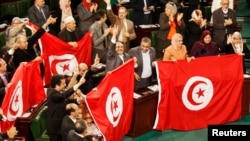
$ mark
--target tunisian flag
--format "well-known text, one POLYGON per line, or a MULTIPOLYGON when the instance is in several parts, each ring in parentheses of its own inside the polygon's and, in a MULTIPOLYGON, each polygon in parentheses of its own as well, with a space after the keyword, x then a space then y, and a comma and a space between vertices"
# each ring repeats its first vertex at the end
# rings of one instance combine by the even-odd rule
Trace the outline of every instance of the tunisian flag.
POLYGON ((129 131, 131 123, 132 118, 133 104, 133 100, 134 78, 134 60, 130 58, 126 63, 107 74, 105 77, 97 87, 91 91, 86 95, 86 104, 97 126, 100 130, 103 136, 105 141, 120 141, 125 134, 129 131))
POLYGON ((223 56, 218 56, 197 58, 189 63, 185 61, 169 62, 160 61, 156 63, 158 79, 159 89, 158 109, 155 124, 153 128, 159 130, 175 129, 176 130, 190 130, 204 128, 209 124, 222 124, 240 119, 242 109, 241 105, 242 97, 243 73, 242 62, 242 56, 238 55, 227 55, 223 56))
POLYGON ((70 45, 57 37, 49 33, 44 33, 44 35, 39 39, 41 39, 40 46, 42 51, 42 55, 44 60, 45 72, 45 83, 47 86, 50 82, 51 76, 55 74, 71 75, 74 70, 78 64, 79 63, 85 63, 89 66, 91 66, 91 61, 92 43, 92 39, 90 33, 90 31, 83 36, 81 40, 77 42, 78 46, 78 47, 75 48, 70 45))
POLYGON ((40 71, 40 67, 41 61, 32 61, 28 63, 24 65, 25 64, 20 64, 13 76, 10 87, 7 89, 6 94, 3 101, 2 107, 3 111, 3 115, 6 117, 6 121, 1 121, 1 131, 3 132, 7 131, 10 127, 14 125, 16 118, 21 116, 26 112, 27 112, 30 107, 35 105, 38 104, 43 101, 46 97, 43 85, 43 83, 40 71))

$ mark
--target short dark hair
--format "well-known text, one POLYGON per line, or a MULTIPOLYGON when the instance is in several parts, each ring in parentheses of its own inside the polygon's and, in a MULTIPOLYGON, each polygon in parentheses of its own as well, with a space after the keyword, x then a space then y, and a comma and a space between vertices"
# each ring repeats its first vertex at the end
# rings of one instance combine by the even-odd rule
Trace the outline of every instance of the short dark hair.
POLYGON ((55 88, 56 85, 60 85, 61 84, 61 80, 65 79, 63 75, 59 74, 56 74, 52 76, 51 81, 51 87, 54 88, 55 88))
POLYGON ((82 119, 80 119, 76 121, 75 125, 75 129, 76 133, 81 134, 85 131, 87 127, 86 128, 86 124, 84 120, 82 119))
POLYGON ((98 21, 106 15, 106 11, 102 9, 101 9, 97 10, 97 12, 95 14, 95 20, 98 21))

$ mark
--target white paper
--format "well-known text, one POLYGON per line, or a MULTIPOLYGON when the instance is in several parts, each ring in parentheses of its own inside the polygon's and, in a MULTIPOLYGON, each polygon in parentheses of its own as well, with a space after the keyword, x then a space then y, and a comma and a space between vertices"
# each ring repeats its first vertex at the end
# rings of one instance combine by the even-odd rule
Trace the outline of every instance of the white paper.
POLYGON ((250 75, 246 74, 244 74, 244 78, 250 78, 250 75))
POLYGON ((155 92, 159 91, 159 88, 157 84, 150 86, 148 86, 148 89, 153 90, 151 91, 155 92))
POLYGON ((134 98, 137 99, 141 97, 141 95, 136 93, 134 93, 134 98))

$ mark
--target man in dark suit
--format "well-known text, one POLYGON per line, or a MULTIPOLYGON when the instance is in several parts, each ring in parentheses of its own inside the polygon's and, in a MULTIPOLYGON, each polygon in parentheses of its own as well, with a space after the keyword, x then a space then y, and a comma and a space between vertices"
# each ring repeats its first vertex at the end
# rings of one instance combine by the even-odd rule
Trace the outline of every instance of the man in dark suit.
MULTIPOLYGON (((49 9, 48 5, 45 5, 45 1, 43 0, 34 0, 34 2, 33 6, 31 6, 28 10, 28 15, 29 21, 38 26, 41 27, 45 24, 47 20, 50 16, 49 9)), ((53 22, 52 22, 53 24, 56 23, 56 18, 53 18, 53 22)), ((47 27, 46 30, 49 30, 47 27)))
POLYGON ((72 87, 68 89, 65 92, 66 85, 66 81, 64 76, 59 74, 52 76, 51 81, 51 89, 49 89, 47 97, 48 113, 48 119, 47 132, 50 138, 50 141, 62 141, 61 130, 61 126, 63 117, 66 115, 67 115, 65 108, 66 108, 66 104, 72 102, 79 104, 82 99, 74 99, 70 101, 69 101, 68 97, 74 93, 79 87, 81 85, 84 83, 85 83, 85 79, 82 77, 80 81, 72 87))
POLYGON ((135 85, 134 89, 137 90, 140 88, 146 87, 152 84, 152 76, 154 72, 153 67, 153 61, 155 61, 156 57, 156 53, 154 48, 152 47, 151 46, 151 39, 147 37, 143 37, 141 41, 141 45, 130 49, 128 53, 133 56, 136 57, 137 62, 135 68, 135 85))
POLYGON ((93 141, 93 138, 92 140, 93 136, 91 135, 86 135, 86 131, 87 127, 86 128, 86 123, 83 119, 79 119, 81 120, 76 121, 75 126, 75 130, 70 130, 67 136, 67 141, 93 141))
POLYGON ((77 120, 78 115, 79 117, 79 108, 77 104, 73 103, 70 103, 66 105, 66 109, 67 115, 65 116, 64 117, 62 121, 61 127, 62 141, 66 141, 67 137, 67 135, 70 130, 75 128, 75 123, 77 120))
POLYGON ((8 88, 9 84, 10 81, 13 75, 13 73, 11 72, 7 72, 7 65, 5 61, 1 58, 0 59, 0 105, 2 105, 2 102, 4 98, 6 92, 6 88, 8 88))
POLYGON ((236 12, 232 9, 229 8, 229 0, 221 0, 221 8, 217 9, 212 13, 213 21, 213 37, 212 37, 214 41, 217 45, 220 50, 220 53, 225 53, 225 49, 227 38, 227 36, 233 33, 234 32, 233 29, 237 26, 236 17, 236 12))
POLYGON ((131 55, 125 52, 124 51, 124 46, 121 42, 117 41, 116 42, 116 37, 118 33, 118 28, 116 25, 113 29, 113 33, 111 41, 111 44, 109 48, 108 47, 107 59, 105 72, 111 71, 121 65, 125 62, 132 57, 131 55))

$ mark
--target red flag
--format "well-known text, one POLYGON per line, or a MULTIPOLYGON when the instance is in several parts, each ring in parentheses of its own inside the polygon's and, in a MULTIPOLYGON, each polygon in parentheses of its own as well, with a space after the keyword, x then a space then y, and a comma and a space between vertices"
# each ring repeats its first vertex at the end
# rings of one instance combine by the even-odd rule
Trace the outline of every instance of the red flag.
POLYGON ((3 111, 3 115, 7 118, 6 121, 2 121, 1 124, 1 130, 3 131, 7 131, 10 127, 14 125, 16 118, 22 116, 30 107, 35 105, 39 103, 45 99, 46 97, 43 85, 43 83, 40 71, 40 67, 41 61, 33 61, 26 64, 21 64, 17 69, 11 81, 11 86, 7 89, 6 94, 3 101, 2 107, 3 111))
POLYGON ((90 35, 90 31, 83 36, 81 40, 77 42, 78 46, 78 47, 75 48, 70 45, 52 34, 46 33, 41 37, 41 41, 40 46, 42 51, 42 55, 44 59, 45 73, 45 83, 47 86, 50 82, 51 76, 55 74, 64 74, 64 75, 68 74, 72 74, 72 73, 78 64, 78 63, 82 62, 87 64, 89 67, 91 64, 92 40, 92 39, 90 35))
POLYGON ((100 130, 103 135, 105 141, 120 141, 125 134, 129 131, 132 118, 133 104, 133 99, 134 77, 134 60, 130 59, 126 63, 107 74, 100 84, 99 84, 97 88, 92 90, 91 92, 86 95, 86 104, 96 124, 100 130))
POLYGON ((159 130, 173 129, 180 130, 192 130, 207 127, 208 124, 222 124, 240 119, 241 117, 241 104, 243 79, 242 56, 236 55, 228 55, 224 56, 218 56, 197 58, 189 63, 185 61, 167 62, 160 61, 156 63, 157 70, 159 89, 158 109, 155 124, 153 128, 159 130))

